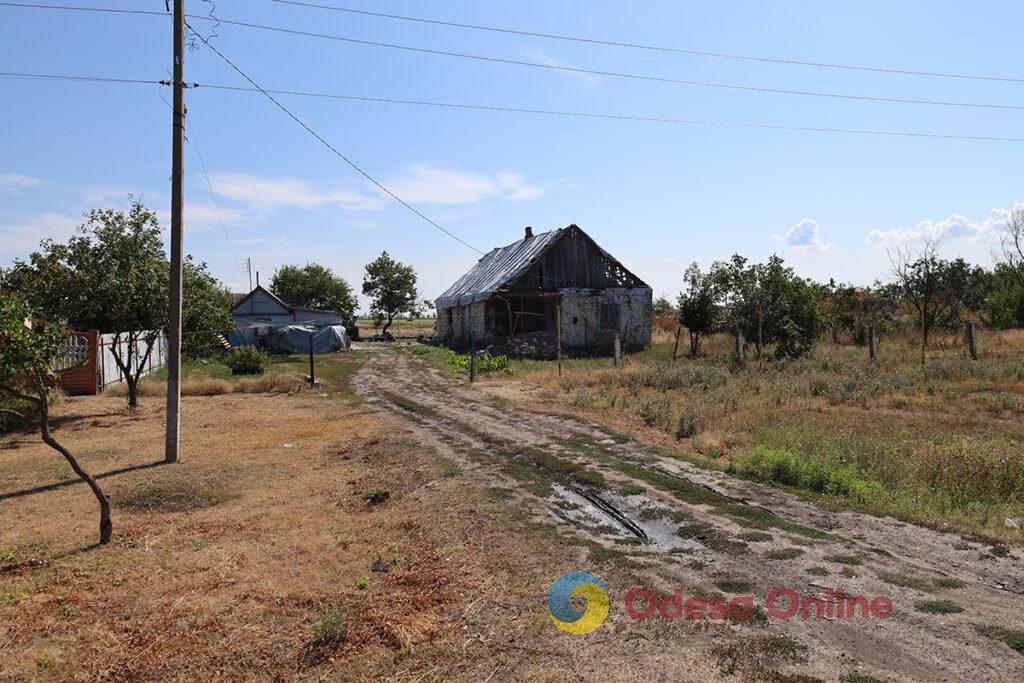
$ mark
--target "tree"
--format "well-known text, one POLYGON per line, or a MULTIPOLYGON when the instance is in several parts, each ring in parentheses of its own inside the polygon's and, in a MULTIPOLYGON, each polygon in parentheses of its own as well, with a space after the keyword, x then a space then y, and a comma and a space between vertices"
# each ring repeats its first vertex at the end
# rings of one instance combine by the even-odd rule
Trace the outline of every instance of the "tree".
POLYGON ((97 482, 80 464, 75 456, 51 435, 49 419, 50 388, 48 383, 55 378, 51 363, 67 342, 67 332, 58 325, 36 320, 28 327, 25 322, 35 318, 25 300, 13 295, 0 294, 0 391, 36 407, 42 441, 61 454, 79 477, 89 486, 100 505, 100 544, 108 543, 112 536, 111 506, 109 500, 97 482))
MULTIPOLYGON (((113 356, 127 382, 129 407, 138 406, 138 383, 145 370, 160 331, 167 325, 169 263, 160 238, 160 228, 155 214, 134 199, 127 212, 111 209, 99 209, 88 212, 74 236, 65 244, 44 240, 27 262, 16 261, 6 278, 6 286, 23 296, 34 309, 53 319, 62 319, 78 330, 94 329, 114 333, 113 356)), ((183 279, 183 354, 189 357, 201 357, 212 352, 216 332, 229 330, 230 297, 209 273, 205 263, 197 263, 189 257, 185 261, 183 279)))
POLYGON ((1006 274, 1016 279, 1019 285, 1024 289, 1024 204, 1015 204, 1011 210, 1007 220, 1006 231, 1002 236, 1001 243, 1001 262, 1006 268, 1006 274))
POLYGON ((370 313, 378 325, 383 323, 382 334, 386 334, 389 327, 396 316, 405 313, 416 315, 419 311, 416 287, 417 278, 414 269, 393 259, 384 251, 376 259, 366 266, 362 289, 363 294, 372 298, 370 313))
POLYGON ((765 264, 748 264, 747 259, 737 254, 727 263, 714 264, 712 277, 717 280, 725 295, 727 318, 732 325, 743 332, 745 337, 754 340, 759 361, 766 346, 774 343, 776 357, 797 357, 809 351, 822 333, 823 327, 819 292, 810 282, 796 276, 792 269, 785 266, 782 258, 774 254, 765 264))
POLYGON ((962 258, 952 262, 937 258, 941 241, 937 239, 927 239, 919 252, 915 253, 908 247, 888 251, 891 267, 891 273, 902 297, 917 315, 921 334, 921 364, 925 363, 927 345, 931 331, 937 326, 952 326, 958 322, 966 290, 970 282, 969 268, 962 258))
POLYGON ((230 318, 231 306, 231 296, 229 291, 215 278, 209 272, 206 262, 195 262, 191 256, 187 256, 183 264, 182 354, 185 358, 192 359, 211 358, 221 347, 215 335, 218 332, 227 332, 236 328, 230 318))
POLYGON ((273 293, 288 303, 303 307, 336 311, 342 314, 346 326, 354 322, 357 299, 351 287, 342 277, 335 275, 331 269, 316 263, 308 263, 304 266, 286 265, 276 270, 271 280, 270 288, 273 293))
POLYGON ((992 284, 988 302, 987 322, 997 328, 1006 329, 1024 327, 1024 286, 1011 266, 1006 263, 998 263, 990 278, 992 284))
POLYGON ((679 324, 688 329, 690 338, 690 356, 696 358, 699 353, 701 336, 710 333, 718 322, 721 308, 721 291, 719 281, 710 273, 706 274, 702 273, 697 263, 692 263, 684 273, 685 292, 680 293, 677 302, 679 324))

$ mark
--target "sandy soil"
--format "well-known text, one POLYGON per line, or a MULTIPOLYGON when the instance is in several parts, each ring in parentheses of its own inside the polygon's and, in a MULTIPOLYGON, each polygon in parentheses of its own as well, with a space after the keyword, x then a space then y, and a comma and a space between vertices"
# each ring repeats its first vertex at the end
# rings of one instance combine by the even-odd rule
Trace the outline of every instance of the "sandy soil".
MULTIPOLYGON (((716 676, 729 672, 745 678, 779 680, 792 675, 824 680, 1024 680, 1024 657, 985 633, 985 628, 1024 628, 1024 577, 1019 550, 856 512, 827 510, 786 492, 695 467, 626 439, 596 424, 530 408, 537 395, 521 383, 501 382, 472 386, 453 380, 406 352, 381 348, 369 353, 353 380, 353 388, 366 399, 401 415, 414 440, 459 463, 473 483, 502 491, 535 524, 554 528, 575 568, 600 576, 612 595, 609 622, 590 635, 554 638, 589 648, 572 670, 583 680, 616 680, 643 677, 661 681, 687 678, 695 652, 718 663, 716 676), (680 588, 684 595, 751 595, 756 605, 766 606, 766 596, 777 586, 824 599, 827 589, 841 588, 848 594, 891 599, 891 618, 779 618, 734 623, 706 620, 633 619, 624 612, 624 595, 636 586, 667 595, 680 588), (552 487, 536 480, 552 472, 536 466, 549 454, 602 477, 605 485, 591 489, 554 474, 552 487), (947 601, 963 611, 943 613, 930 612, 923 601, 947 601)), ((524 657, 508 664, 502 675, 510 680, 529 676, 535 659, 524 657)))

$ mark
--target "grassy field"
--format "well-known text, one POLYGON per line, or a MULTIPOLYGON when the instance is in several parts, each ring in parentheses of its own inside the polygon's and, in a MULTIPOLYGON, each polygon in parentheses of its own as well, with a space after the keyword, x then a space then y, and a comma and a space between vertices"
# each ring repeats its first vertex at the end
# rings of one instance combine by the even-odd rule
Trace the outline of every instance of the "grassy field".
MULTIPOLYGON (((431 318, 403 320, 395 320, 389 329, 389 333, 400 339, 414 339, 421 335, 432 336, 435 328, 436 320, 431 318)), ((361 336, 367 337, 380 333, 382 326, 376 326, 372 319, 359 319, 357 323, 361 336)))
MULTIPOLYGON (((1004 521, 1024 515, 1024 390, 1024 332, 985 332, 980 341, 982 356, 978 362, 967 358, 961 335, 938 336, 930 350, 927 365, 921 367, 914 338, 884 342, 877 363, 869 362, 864 346, 820 344, 812 355, 793 361, 759 363, 750 356, 742 367, 730 358, 732 339, 720 335, 707 340, 702 357, 672 359, 673 335, 659 330, 650 348, 627 357, 622 368, 616 369, 608 358, 565 359, 560 378, 552 361, 512 361, 512 379, 486 374, 485 382, 524 381, 541 387, 540 398, 552 409, 586 416, 647 441, 693 463, 768 482, 830 502, 934 525, 946 525, 1016 541, 1024 539, 1019 530, 1008 528, 1004 521)), ((451 371, 442 350, 413 351, 451 371)))
MULTIPOLYGON (((323 387, 316 391, 292 383, 286 392, 192 393, 183 399, 182 462, 162 465, 163 404, 151 390, 134 413, 125 412, 123 396, 66 398, 53 408, 56 435, 100 481, 113 502, 114 538, 109 546, 95 547, 98 514, 95 498, 31 429, 0 436, 0 680, 253 680, 485 679, 531 648, 563 648, 536 602, 538 593, 571 564, 549 531, 532 531, 527 515, 465 480, 459 467, 411 441, 387 414, 350 398, 348 382, 357 353, 317 357, 323 387), (507 649, 509 621, 515 624, 516 650, 507 649), (467 623, 477 639, 466 643, 467 623)), ((189 364, 185 373, 193 389, 212 382, 240 383, 217 364, 189 364)), ((277 358, 272 376, 297 378, 306 368, 297 359, 277 358)), ((558 677, 538 658, 538 676, 558 677)))

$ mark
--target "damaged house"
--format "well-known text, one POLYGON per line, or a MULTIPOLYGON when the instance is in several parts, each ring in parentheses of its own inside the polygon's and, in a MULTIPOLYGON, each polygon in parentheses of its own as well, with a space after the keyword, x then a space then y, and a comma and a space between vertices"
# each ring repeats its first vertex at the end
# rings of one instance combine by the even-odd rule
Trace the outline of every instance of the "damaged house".
POLYGON ((535 235, 527 226, 524 239, 492 250, 436 300, 437 318, 436 340, 451 346, 465 347, 473 334, 479 347, 493 345, 526 355, 548 355, 552 352, 559 318, 562 348, 601 353, 611 350, 617 332, 625 349, 638 349, 650 344, 652 327, 652 289, 628 270, 575 224, 563 228, 535 235), (517 345, 514 341, 524 335, 530 343, 517 345))

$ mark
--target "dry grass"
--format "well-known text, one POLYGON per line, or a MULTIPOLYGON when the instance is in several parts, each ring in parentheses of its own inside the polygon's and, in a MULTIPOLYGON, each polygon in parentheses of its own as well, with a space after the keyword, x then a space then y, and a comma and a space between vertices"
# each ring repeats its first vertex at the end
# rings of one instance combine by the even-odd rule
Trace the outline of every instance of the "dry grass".
MULTIPOLYGON (((285 394, 237 393, 187 397, 183 403, 182 462, 162 466, 163 412, 162 401, 144 398, 138 411, 126 414, 120 397, 71 398, 55 409, 56 434, 100 480, 114 502, 114 543, 96 548, 96 501, 32 432, 0 436, 0 679, 230 680, 275 679, 379 680, 385 678, 467 680, 599 678, 609 670, 634 679, 667 660, 662 644, 643 652, 622 638, 592 644, 585 663, 572 656, 579 643, 550 626, 543 599, 554 578, 580 566, 589 547, 571 546, 522 508, 487 494, 487 488, 435 454, 404 441, 400 423, 344 396, 305 391, 285 394), (387 499, 371 505, 361 494, 386 489, 387 499)), ((706 680, 714 675, 713 662, 695 642, 699 630, 682 629, 673 637, 672 667, 678 680, 706 680)), ((601 577, 620 594, 637 580, 610 567, 601 577)), ((337 383, 350 371, 339 366, 323 373, 337 383)))
MULTIPOLYGON (((925 367, 921 367, 913 334, 885 337, 879 362, 871 364, 863 347, 822 343, 811 356, 788 362, 765 362, 763 368, 751 357, 742 368, 731 361, 732 338, 718 334, 704 341, 701 358, 670 361, 674 333, 656 329, 652 347, 628 357, 623 369, 614 369, 607 358, 566 361, 560 378, 551 362, 515 362, 515 380, 539 385, 540 393, 530 396, 560 412, 581 414, 706 466, 722 468, 743 460, 761 446, 791 454, 814 481, 840 481, 839 492, 826 485, 810 489, 817 493, 837 493, 863 507, 927 523, 948 524, 1019 542, 1021 533, 1005 528, 1004 518, 1024 515, 1024 454, 1020 449, 1024 428, 1024 330, 980 332, 981 359, 975 363, 966 356, 962 334, 936 334, 925 367)), ((679 352, 687 352, 684 332, 679 352)), ((781 481, 800 488, 801 482, 781 481)))

